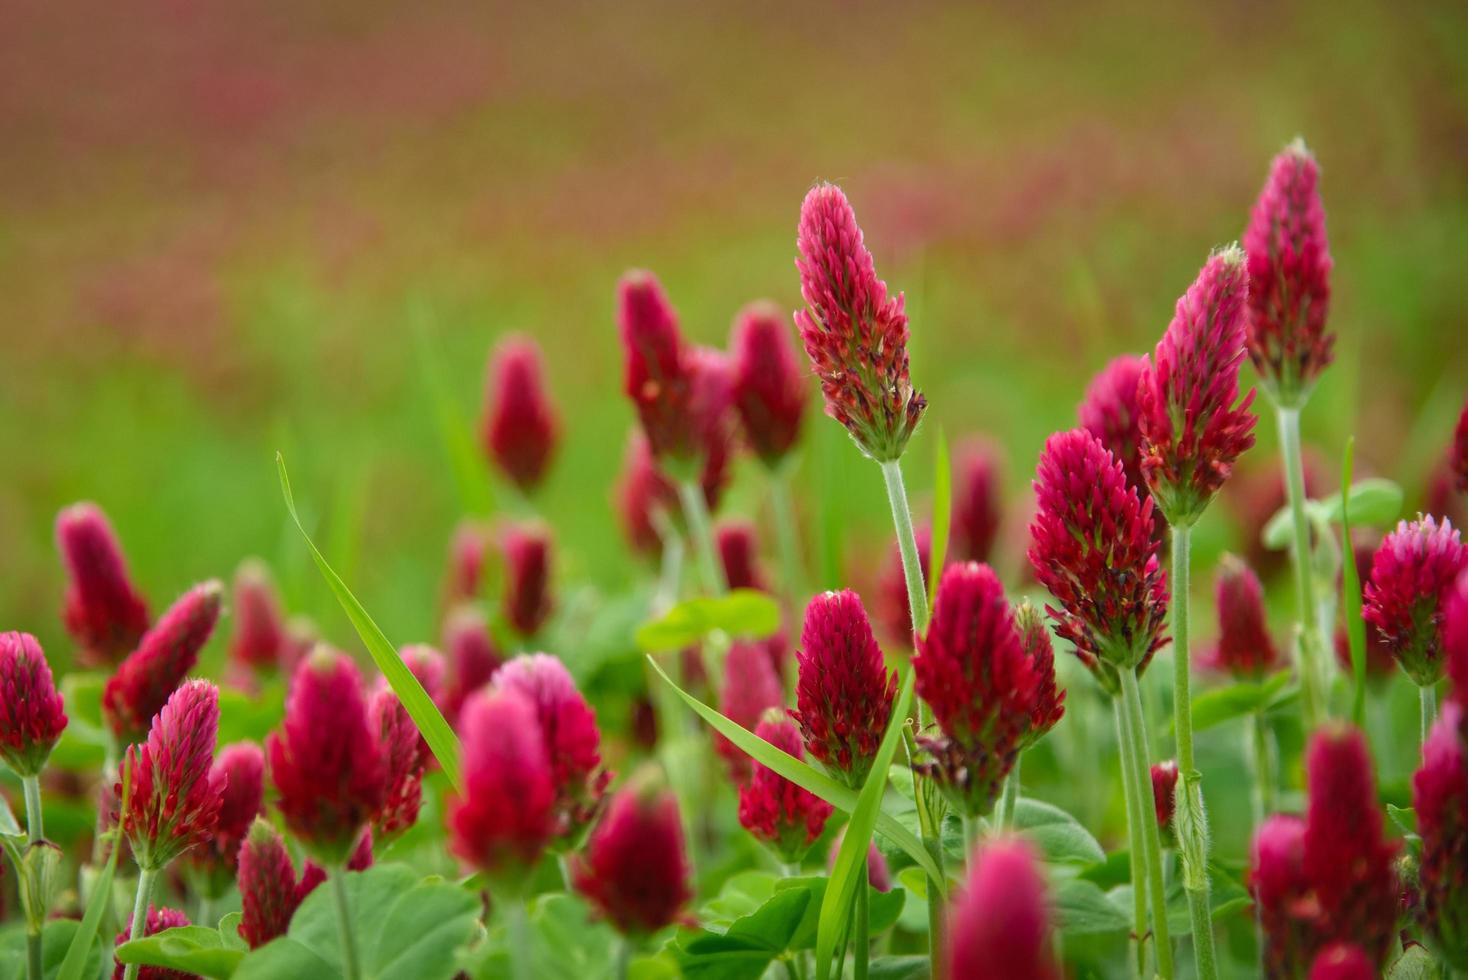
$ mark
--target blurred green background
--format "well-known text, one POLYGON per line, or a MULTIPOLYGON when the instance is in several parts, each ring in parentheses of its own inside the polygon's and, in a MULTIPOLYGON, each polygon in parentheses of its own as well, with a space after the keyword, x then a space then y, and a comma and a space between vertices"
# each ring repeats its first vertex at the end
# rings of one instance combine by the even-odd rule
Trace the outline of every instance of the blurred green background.
MULTIPOLYGON (((256 553, 274 563, 293 608, 315 614, 343 644, 351 637, 285 518, 272 457, 284 450, 303 511, 357 593, 398 643, 431 637, 447 536, 462 510, 421 363, 426 339, 464 424, 477 418, 488 348, 506 330, 527 331, 543 344, 566 435, 540 508, 557 531, 560 579, 617 593, 647 572, 626 556, 609 499, 630 422, 612 316, 615 278, 630 265, 656 270, 696 340, 722 344, 735 310, 757 296, 795 307, 794 234, 800 198, 815 179, 838 180, 853 199, 884 278, 909 294, 914 377, 932 406, 907 468, 917 498, 930 486, 934 433, 988 432, 1007 449, 1013 569, 1031 470, 1043 437, 1070 424, 1086 379, 1116 352, 1148 350, 1210 248, 1238 237, 1273 152, 1301 133, 1321 158, 1333 248, 1339 357, 1305 416, 1306 435, 1333 461, 1353 431, 1363 469, 1395 476, 1414 494, 1443 447, 1468 380, 1462 259, 1468 247, 1468 15, 1462 4, 1131 4, 1105 11, 1015 3, 602 4, 140 3, 6 4, 0 42, 0 338, 0 459, 0 626, 34 631, 65 660, 52 522, 62 504, 93 498, 109 512, 156 612, 188 585, 256 553)), ((810 562, 820 585, 869 574, 891 534, 879 479, 834 425, 812 413, 799 481, 810 562)), ((759 514, 760 474, 746 461, 726 512, 759 514)), ((1215 513, 1199 545, 1205 562, 1233 533, 1215 513)), ((1255 463, 1274 452, 1267 419, 1255 463)))

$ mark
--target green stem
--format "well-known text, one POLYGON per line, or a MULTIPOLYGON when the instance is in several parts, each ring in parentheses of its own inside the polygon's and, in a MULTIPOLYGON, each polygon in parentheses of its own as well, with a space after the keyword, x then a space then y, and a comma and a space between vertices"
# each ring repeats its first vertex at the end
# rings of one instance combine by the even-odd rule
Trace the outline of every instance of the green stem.
POLYGON ((341 950, 344 980, 357 980, 361 975, 346 887, 345 876, 345 866, 332 869, 329 874, 331 880, 337 919, 338 934, 341 950))
POLYGON ((44 840, 44 822, 41 801, 41 793, 38 775, 29 775, 22 778, 26 813, 29 844, 34 844, 44 840))
POLYGON ((1144 862, 1149 892, 1157 972, 1165 980, 1171 980, 1173 973, 1172 953, 1167 922, 1165 885, 1163 877, 1160 832, 1156 821, 1145 735, 1147 730, 1141 702, 1137 677, 1134 667, 1120 670, 1123 700, 1127 718, 1127 732, 1132 742, 1133 791, 1136 796, 1138 821, 1142 826, 1144 845, 1144 862))
POLYGON ((652 601, 653 612, 659 615, 677 603, 681 589, 684 546, 683 539, 660 508, 653 514, 652 522, 662 547, 662 551, 657 588, 652 601))
POLYGON ((630 941, 626 936, 618 937, 617 961, 616 974, 617 980, 625 980, 629 977, 632 954, 632 946, 630 941))
POLYGON ((776 543, 780 559, 783 591, 787 599, 794 607, 802 593, 802 580, 799 541, 790 486, 791 461, 787 460, 770 470, 770 498, 776 534, 776 543))
POLYGON ((1300 636, 1300 666, 1305 726, 1307 731, 1313 730, 1323 720, 1326 710, 1323 683, 1321 652, 1310 545, 1311 533, 1305 509, 1305 497, 1298 408, 1280 406, 1277 410, 1277 422, 1286 480, 1286 486, 1294 533, 1293 557, 1300 636))
MULTIPOLYGON (((147 914, 158 871, 154 869, 142 869, 139 874, 129 935, 129 940, 137 940, 145 934, 147 914)), ((142 964, 133 963, 125 965, 124 980, 137 980, 142 964)))
POLYGON ((856 915, 854 952, 854 980, 867 980, 869 969, 870 944, 869 929, 869 885, 863 880, 858 884, 856 896, 856 915))
POLYGON ((1001 829, 1007 832, 1014 830, 1015 812, 1020 788, 1022 752, 1016 755, 1014 764, 1006 780, 1003 792, 999 824, 1001 829))
POLYGON ((962 831, 965 860, 971 868, 972 865, 977 835, 977 821, 965 812, 960 817, 962 831))
POLYGON ((680 501, 691 540, 696 553, 705 590, 711 596, 723 595, 728 589, 727 580, 715 547, 711 523, 702 489, 696 479, 680 481, 678 487, 680 501))
POLYGON ((534 976, 530 954, 530 937, 526 904, 522 896, 507 897, 504 905, 507 940, 510 955, 511 975, 515 980, 529 980, 534 976))
POLYGON ((1429 685, 1420 687, 1419 692, 1420 718, 1420 731, 1421 741, 1425 743, 1436 717, 1436 695, 1435 688, 1429 685))
POLYGON ((1133 934, 1132 951, 1136 972, 1139 977, 1145 976, 1148 911, 1145 866, 1144 860, 1145 850, 1142 822, 1148 815, 1141 812, 1135 784, 1136 767, 1132 756, 1134 745, 1122 697, 1118 694, 1113 700, 1118 745, 1121 757, 1121 770, 1129 843, 1130 878, 1132 886, 1133 908, 1133 934))
POLYGON ((1263 712, 1257 711, 1251 714, 1244 730, 1245 740, 1244 758, 1251 784, 1251 806, 1252 824, 1256 828, 1261 825, 1265 817, 1275 809, 1275 775, 1272 754, 1272 734, 1263 712))

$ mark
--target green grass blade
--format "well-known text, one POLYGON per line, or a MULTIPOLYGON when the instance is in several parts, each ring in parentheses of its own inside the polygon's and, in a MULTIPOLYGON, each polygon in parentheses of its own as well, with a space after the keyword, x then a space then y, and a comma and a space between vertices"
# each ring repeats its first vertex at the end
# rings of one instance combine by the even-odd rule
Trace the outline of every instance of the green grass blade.
POLYGON ((1366 640, 1364 620, 1362 616, 1362 596, 1360 580, 1351 539, 1351 526, 1349 504, 1354 452, 1354 437, 1347 440, 1344 454, 1341 501, 1343 602, 1343 609, 1350 652, 1354 684, 1352 708, 1352 719, 1359 728, 1364 722, 1366 677, 1365 648, 1366 640))
POLYGON ((415 309, 412 319, 417 342, 420 373, 431 398, 439 434, 449 460, 463 511, 471 516, 486 516, 494 511, 494 494, 485 465, 445 376, 427 323, 428 315, 426 309, 415 309))
MULTIPOLYGON (((859 804, 858 793, 802 761, 775 747, 678 687, 652 657, 647 657, 651 667, 695 713, 742 750, 771 770, 847 813, 855 811, 859 804)), ((913 859, 942 893, 946 892, 946 883, 929 853, 919 839, 889 814, 878 812, 875 827, 913 859)))
MULTIPOLYGON (((108 903, 112 902, 113 882, 121 841, 114 839, 108 860, 95 880, 83 917, 73 937, 54 980, 81 980, 89 953, 108 903)), ((131 769, 125 765, 121 774, 122 784, 120 814, 127 811, 131 788, 131 769)), ((121 831, 119 826, 111 832, 119 836, 121 831)))
POLYGON ((901 737, 913 696, 914 674, 910 663, 903 671, 889 725, 843 836, 841 847, 824 896, 818 920, 816 958, 819 980, 825 980, 840 936, 846 929, 857 888, 867 886, 867 857, 871 836, 877 824, 891 764, 901 737))
POLYGON ((928 575, 927 592, 930 609, 936 598, 938 585, 945 562, 950 532, 951 512, 951 470, 949 449, 945 434, 940 427, 936 450, 932 523, 930 566, 928 575))
POLYGON ((277 452, 278 472, 282 491, 289 514, 305 541, 316 565, 366 646, 374 661, 405 708, 454 787, 462 791, 459 763, 459 743, 457 737, 418 680, 403 662, 394 647, 346 585, 331 567, 306 531, 297 514, 283 456, 277 452))

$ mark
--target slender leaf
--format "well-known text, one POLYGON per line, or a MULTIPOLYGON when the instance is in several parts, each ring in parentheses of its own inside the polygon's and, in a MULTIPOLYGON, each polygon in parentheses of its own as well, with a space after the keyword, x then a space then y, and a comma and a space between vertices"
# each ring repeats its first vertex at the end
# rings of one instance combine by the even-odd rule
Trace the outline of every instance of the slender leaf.
POLYGON ((659 653, 679 651, 700 643, 711 631, 720 630, 737 638, 761 638, 774 634, 780 627, 780 612, 778 603, 766 593, 751 589, 737 589, 716 597, 696 597, 679 602, 659 617, 642 625, 636 632, 636 642, 644 652, 659 653))
POLYGON ((462 508, 466 514, 485 517, 494 510, 494 494, 486 469, 451 389, 445 378, 441 363, 427 323, 428 315, 426 308, 419 306, 413 312, 413 322, 418 348, 420 372, 433 403, 439 434, 450 463, 462 508))
MULTIPOLYGON (((1350 653, 1353 679, 1352 719, 1359 728, 1364 722, 1366 676, 1365 623, 1362 614, 1362 594, 1359 574, 1351 541, 1352 509, 1358 503, 1353 486, 1350 492, 1340 499, 1340 520, 1342 527, 1342 539, 1345 545, 1342 549, 1342 592, 1343 610, 1350 653)), ((1354 436, 1347 441, 1344 455, 1342 485, 1348 488, 1353 466, 1354 441, 1354 436)), ((1400 510, 1400 492, 1398 488, 1396 510, 1400 510)))
MULTIPOLYGON (((679 688, 653 658, 647 657, 652 669, 701 717, 712 727, 761 764, 845 812, 852 813, 860 801, 857 793, 802 761, 777 748, 679 688)), ((885 812, 878 812, 876 828, 923 868, 942 894, 946 893, 946 882, 934 861, 917 836, 885 812)))
POLYGON ((419 681, 404 663, 393 646, 350 590, 331 567, 306 531, 297 513, 283 456, 277 452, 277 464, 281 487, 289 515, 305 540, 315 563, 369 651, 374 661, 409 714, 456 790, 461 788, 458 739, 419 681))
MULTIPOLYGON (((1325 519, 1333 523, 1341 523, 1348 508, 1358 525, 1378 527, 1390 526, 1400 515, 1404 501, 1404 494, 1400 486, 1389 480, 1378 478, 1367 478, 1354 483, 1350 482, 1351 474, 1348 468, 1343 475, 1344 492, 1332 495, 1319 502, 1325 519)), ((1346 465, 1350 465, 1353 439, 1348 442, 1346 465)))
POLYGON ((937 588, 946 559, 951 519, 951 469, 949 448, 944 432, 939 428, 935 458, 934 494, 932 515, 931 550, 927 589, 930 610, 936 598, 937 588))
POLYGON ((838 938, 846 929, 852 910, 852 901, 858 885, 867 882, 867 856, 872 834, 876 826, 887 781, 888 770, 900 741, 913 695, 914 675, 910 662, 903 671, 888 727, 844 833, 839 853, 821 906, 816 953, 818 977, 822 980, 828 975, 838 938))
MULTIPOLYGON (((107 862, 92 883, 92 888, 82 920, 70 943, 55 980, 80 980, 85 973, 100 923, 112 898, 114 874, 121 846, 120 841, 114 840, 107 862)), ((120 811, 125 812, 130 801, 131 785, 131 768, 125 766, 122 773, 122 786, 120 811)))
POLYGON ((1232 719, 1266 709, 1274 703, 1276 698, 1289 684, 1291 674, 1287 671, 1282 671, 1260 682, 1238 682, 1201 693, 1192 700, 1192 718, 1195 731, 1202 731, 1232 719))

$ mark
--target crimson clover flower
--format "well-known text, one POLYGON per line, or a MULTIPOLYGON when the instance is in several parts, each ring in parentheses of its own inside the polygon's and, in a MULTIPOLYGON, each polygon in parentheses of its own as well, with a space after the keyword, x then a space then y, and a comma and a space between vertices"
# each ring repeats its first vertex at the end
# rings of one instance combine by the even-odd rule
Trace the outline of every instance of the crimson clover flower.
POLYGON ((441 704, 446 720, 455 726, 465 700, 476 690, 488 683, 503 663, 503 659, 490 633, 485 615, 473 606, 462 606, 451 612, 444 625, 443 646, 447 656, 448 667, 442 694, 441 704))
POLYGON ((55 686, 49 665, 38 641, 30 634, 11 631, 0 634, 0 757, 20 777, 34 777, 40 773, 68 722, 62 699, 55 686))
POLYGON ((1455 701, 1447 703, 1423 745, 1423 761, 1413 778, 1413 803, 1422 844, 1419 882, 1422 922, 1434 948, 1444 960, 1459 970, 1468 968, 1468 716, 1463 705, 1455 701))
POLYGON ((456 526, 450 538, 448 558, 442 590, 443 594, 442 602, 445 609, 451 609, 480 599, 483 587, 485 566, 491 537, 490 531, 479 521, 463 520, 456 526))
POLYGON ((383 686, 374 693, 369 703, 369 715, 384 761, 387 777, 384 801, 373 819, 373 825, 382 836, 389 836, 407 830, 416 820, 422 804, 422 779, 430 754, 416 726, 398 697, 389 687, 383 686))
POLYGON ((998 535, 1002 511, 1000 463, 996 448, 986 440, 972 439, 958 446, 954 458, 954 485, 950 553, 953 560, 985 562, 990 561, 998 535))
POLYGON ((247 560, 240 565, 233 582, 233 609, 234 629, 229 644, 229 655, 232 662, 251 671, 263 669, 273 671, 282 668, 288 639, 284 616, 266 565, 258 560, 247 560))
POLYGON ((1309 980, 1377 980, 1378 971, 1364 951, 1357 945, 1347 942, 1340 942, 1327 947, 1317 955, 1311 967, 1309 980))
POLYGON ((211 635, 220 615, 224 590, 220 582, 211 580, 193 588, 180 597, 143 637, 137 649, 121 662, 104 687, 102 705, 103 714, 114 734, 125 744, 142 737, 150 721, 197 663, 200 651, 211 635))
MULTIPOLYGON (((719 703, 720 712, 744 728, 753 730, 770 708, 784 708, 785 690, 764 642, 738 641, 731 645, 724 664, 725 675, 719 703)), ((736 785, 744 785, 751 775, 751 758, 722 735, 715 732, 714 747, 729 766, 731 777, 736 785)))
POLYGON ((766 466, 778 466, 799 439, 806 401, 806 376, 799 363, 786 318, 773 303, 756 302, 741 310, 736 318, 730 341, 733 399, 746 442, 766 466))
POLYGON ((1141 469, 1141 446, 1140 413, 1137 402, 1138 383, 1148 364, 1146 356, 1126 354, 1114 358, 1091 380, 1077 410, 1078 420, 1081 427, 1091 432, 1122 464, 1128 485, 1141 490, 1146 486, 1141 469))
POLYGON ((759 566, 757 538, 754 525, 749 521, 724 520, 715 529, 715 542, 728 587, 732 589, 744 588, 766 590, 765 576, 759 566))
POLYGON ((118 538, 99 507, 85 502, 69 506, 59 513, 56 523, 57 542, 69 579, 64 599, 63 618, 67 630, 79 646, 82 662, 95 666, 115 664, 133 650, 150 625, 146 600, 132 584, 118 538))
POLYGON ((1253 569, 1233 555, 1224 555, 1220 561, 1216 578, 1216 604, 1219 632, 1216 644, 1202 655, 1201 661, 1210 668, 1228 672, 1241 679, 1257 679, 1282 665, 1282 656, 1268 629, 1261 584, 1253 569))
POLYGON ((484 413, 481 430, 483 444, 488 456, 512 483, 525 493, 535 490, 543 481, 556 446, 559 423, 545 383, 539 348, 534 341, 522 336, 509 336, 500 342, 490 361, 484 413))
POLYGON ((295 871, 284 842, 279 833, 265 819, 255 819, 238 853, 238 880, 242 910, 238 933, 253 950, 286 932, 293 914, 304 896, 299 893, 295 871))
MULTIPOLYGON (((750 778, 739 787, 739 819, 742 826, 771 849, 787 865, 798 864, 821 833, 833 810, 830 804, 755 761, 750 778)), ((783 711, 771 708, 759 721, 754 731, 758 737, 799 760, 804 756, 799 730, 783 711)))
POLYGON ((1468 567, 1468 549, 1450 522, 1426 516, 1410 523, 1403 521, 1382 541, 1372 560, 1370 577, 1365 587, 1363 619, 1376 629, 1408 676, 1420 687, 1431 686, 1442 678, 1445 666, 1442 637, 1443 621, 1443 601, 1461 572, 1468 567))
POLYGON ((228 745, 221 749, 211 768, 210 780, 223 788, 216 824, 210 839, 189 854, 190 862, 204 878, 202 883, 211 898, 221 897, 235 877, 239 853, 250 827, 264 809, 264 752, 255 742, 244 741, 228 745))
MULTIPOLYGON (((622 468, 614 490, 614 502, 625 535, 633 551, 643 555, 654 556, 660 554, 663 544, 658 521, 665 518, 673 528, 682 528, 683 516, 677 489, 659 467, 642 432, 634 430, 629 437, 622 468)), ((711 512, 716 511, 729 479, 729 445, 720 442, 704 460, 698 479, 706 505, 711 512)))
POLYGON ((1159 828, 1166 830, 1170 825, 1175 812, 1175 797, 1179 771, 1175 760, 1167 760, 1150 765, 1150 775, 1155 814, 1159 828))
POLYGON ((948 913, 948 975, 967 980, 1057 980, 1062 975, 1055 962, 1051 926, 1052 911, 1038 857, 1029 844, 1019 838, 999 837, 980 846, 963 888, 954 898, 948 913))
POLYGON ((507 527, 502 536, 502 548, 505 565, 505 580, 502 610, 506 621, 522 637, 534 636, 548 619, 553 607, 550 591, 552 541, 548 530, 537 523, 507 527))

